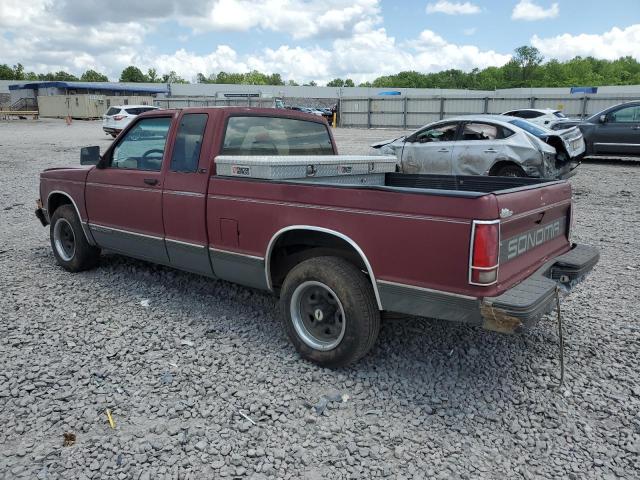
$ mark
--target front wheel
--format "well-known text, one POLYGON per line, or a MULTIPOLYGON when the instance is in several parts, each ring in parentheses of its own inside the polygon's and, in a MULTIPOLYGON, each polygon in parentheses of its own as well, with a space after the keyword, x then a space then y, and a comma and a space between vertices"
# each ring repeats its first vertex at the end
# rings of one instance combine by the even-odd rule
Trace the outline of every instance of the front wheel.
POLYGON ((71 205, 63 205, 56 209, 51 219, 50 234, 50 240, 54 255, 58 264, 66 270, 72 272, 77 272, 89 269, 95 267, 99 261, 100 249, 90 245, 87 240, 81 226, 80 220, 77 216, 74 209, 71 205))
POLYGON ((322 366, 333 368, 345 366, 362 358, 372 347, 377 337, 380 326, 380 315, 371 283, 361 270, 345 260, 335 257, 316 257, 300 263, 289 272, 282 288, 280 301, 284 326, 288 336, 301 356, 322 366))

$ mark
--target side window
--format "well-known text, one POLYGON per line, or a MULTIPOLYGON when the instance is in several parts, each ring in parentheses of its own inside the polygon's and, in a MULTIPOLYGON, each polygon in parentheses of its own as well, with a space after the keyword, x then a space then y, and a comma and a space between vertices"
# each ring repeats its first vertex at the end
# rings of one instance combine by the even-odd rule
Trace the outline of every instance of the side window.
POLYGON ((422 130, 416 134, 415 141, 419 143, 455 141, 458 124, 454 123, 452 124, 441 125, 422 130))
POLYGON ((322 123, 302 120, 274 117, 251 116, 245 117, 235 116, 229 118, 226 130, 221 154, 226 155, 334 155, 333 148, 327 126, 322 123))
POLYGON ((185 114, 181 119, 174 145, 170 166, 170 170, 176 172, 196 172, 197 170, 205 127, 208 118, 208 114, 185 114))
POLYGON ((631 123, 640 122, 640 106, 632 106, 630 107, 622 108, 609 114, 609 121, 616 123, 631 123))
POLYGON ((494 140, 498 138, 499 134, 497 126, 488 124, 478 123, 466 123, 464 126, 461 138, 462 141, 475 140, 494 140))
POLYGON ((498 137, 496 138, 500 139, 504 139, 509 137, 513 135, 514 133, 513 131, 506 127, 499 127, 498 137))
POLYGON ((171 122, 171 117, 161 117, 143 119, 137 122, 118 143, 113 151, 110 167, 112 168, 160 171, 166 143, 167 136, 171 122))

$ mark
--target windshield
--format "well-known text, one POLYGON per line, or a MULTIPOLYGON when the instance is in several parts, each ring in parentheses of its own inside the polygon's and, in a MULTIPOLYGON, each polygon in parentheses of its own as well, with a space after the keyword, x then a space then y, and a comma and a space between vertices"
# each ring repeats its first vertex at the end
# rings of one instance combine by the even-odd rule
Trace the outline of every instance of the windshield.
POLYGON ((513 119, 508 122, 532 134, 537 137, 543 137, 547 135, 545 131, 531 123, 524 120, 518 119, 513 119))

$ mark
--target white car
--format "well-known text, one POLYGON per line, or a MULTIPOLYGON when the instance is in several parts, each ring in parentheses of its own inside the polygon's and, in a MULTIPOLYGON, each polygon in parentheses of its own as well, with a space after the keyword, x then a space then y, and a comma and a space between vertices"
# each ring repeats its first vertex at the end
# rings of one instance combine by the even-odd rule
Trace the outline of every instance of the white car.
POLYGON ((103 129, 105 133, 115 138, 136 116, 147 111, 159 109, 159 107, 144 105, 124 105, 122 106, 111 106, 103 116, 103 129))
POLYGON ((520 109, 504 112, 502 115, 521 118, 535 124, 549 128, 549 125, 561 119, 567 119, 566 115, 561 110, 547 109, 538 109, 531 108, 527 109, 520 109))

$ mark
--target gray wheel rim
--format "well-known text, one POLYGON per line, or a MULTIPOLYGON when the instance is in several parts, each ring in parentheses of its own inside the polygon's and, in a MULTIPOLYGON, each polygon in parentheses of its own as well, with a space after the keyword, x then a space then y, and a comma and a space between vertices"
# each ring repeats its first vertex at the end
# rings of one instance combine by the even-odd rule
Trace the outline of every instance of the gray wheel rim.
POLYGON ((311 348, 322 351, 332 350, 338 346, 344 337, 346 326, 346 318, 342 304, 333 290, 323 283, 316 281, 306 281, 298 286, 293 293, 290 304, 290 312, 294 328, 301 340, 311 348))
POLYGON ((55 247, 58 254, 64 261, 69 261, 74 257, 76 245, 75 238, 75 234, 71 225, 65 218, 59 218, 55 225, 53 234, 55 247))

